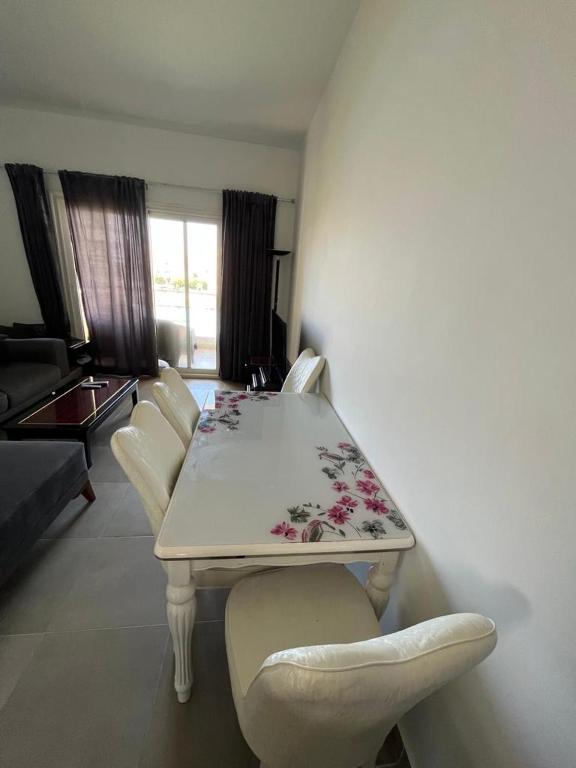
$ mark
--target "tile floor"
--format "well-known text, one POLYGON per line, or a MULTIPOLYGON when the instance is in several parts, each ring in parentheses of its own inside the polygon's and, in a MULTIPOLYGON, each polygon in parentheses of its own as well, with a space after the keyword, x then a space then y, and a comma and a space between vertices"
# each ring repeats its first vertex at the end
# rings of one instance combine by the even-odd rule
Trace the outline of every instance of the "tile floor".
MULTIPOLYGON (((244 741, 238 727, 228 680, 223 624, 226 590, 200 590, 193 642, 195 677, 193 696, 185 706, 177 703, 172 687, 173 666, 171 643, 166 622, 164 597, 166 580, 163 570, 152 554, 153 541, 144 510, 108 447, 113 430, 128 421, 129 403, 125 404, 95 434, 91 477, 98 500, 89 507, 82 497, 71 502, 38 543, 27 560, 0 594, 0 765, 19 768, 256 768, 259 763, 244 741)), ((189 386, 200 401, 208 389, 232 388, 214 380, 189 380, 189 386)), ((150 399, 150 381, 141 384, 141 398, 150 399)))

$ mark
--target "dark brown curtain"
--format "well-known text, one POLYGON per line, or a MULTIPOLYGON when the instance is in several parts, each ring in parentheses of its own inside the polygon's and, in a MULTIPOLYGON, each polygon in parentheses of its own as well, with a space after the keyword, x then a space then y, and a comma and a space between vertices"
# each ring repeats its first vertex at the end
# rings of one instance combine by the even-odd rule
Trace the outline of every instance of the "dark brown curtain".
POLYGON ((224 190, 223 201, 221 322, 220 327, 220 376, 228 381, 247 381, 245 364, 250 356, 269 355, 270 345, 271 288, 273 260, 266 250, 274 247, 275 222, 277 197, 247 192, 224 190))
POLYGON ((85 313, 96 365, 104 371, 135 375, 146 374, 157 375, 158 370, 152 284, 145 199, 145 184, 143 180, 123 177, 113 177, 76 172, 60 171, 59 175, 63 190, 85 313))
POLYGON ((57 255, 54 228, 46 194, 42 169, 33 165, 19 164, 6 164, 5 167, 12 186, 26 255, 33 283, 48 336, 68 338, 70 330, 69 318, 65 307, 57 264, 57 255))

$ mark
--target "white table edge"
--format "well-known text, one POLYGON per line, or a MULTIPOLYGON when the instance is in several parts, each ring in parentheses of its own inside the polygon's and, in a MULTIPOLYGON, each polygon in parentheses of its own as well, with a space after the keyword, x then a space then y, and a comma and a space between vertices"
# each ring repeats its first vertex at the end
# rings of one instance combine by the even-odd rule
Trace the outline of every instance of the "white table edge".
POLYGON ((338 541, 335 548, 331 542, 306 543, 267 543, 238 545, 238 544, 208 546, 208 545, 184 547, 178 546, 163 546, 156 542, 154 549, 155 556, 161 560, 182 560, 254 557, 303 555, 350 553, 356 552, 360 553, 369 552, 382 553, 388 551, 409 550, 415 546, 415 537, 411 534, 407 538, 338 541))

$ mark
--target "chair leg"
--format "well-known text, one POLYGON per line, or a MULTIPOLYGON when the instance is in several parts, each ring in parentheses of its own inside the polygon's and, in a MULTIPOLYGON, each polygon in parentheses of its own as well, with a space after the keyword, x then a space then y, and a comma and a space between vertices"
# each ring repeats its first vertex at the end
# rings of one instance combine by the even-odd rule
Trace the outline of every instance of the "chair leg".
POLYGON ((96 497, 95 493, 90 481, 89 480, 83 488, 82 487, 81 493, 88 502, 91 503, 95 501, 96 497))

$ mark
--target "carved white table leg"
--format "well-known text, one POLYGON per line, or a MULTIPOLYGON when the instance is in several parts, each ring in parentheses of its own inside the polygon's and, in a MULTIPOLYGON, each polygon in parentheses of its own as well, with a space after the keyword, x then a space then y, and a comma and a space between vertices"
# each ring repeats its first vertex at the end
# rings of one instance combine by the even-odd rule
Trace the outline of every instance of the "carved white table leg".
POLYGON ((168 622, 173 642, 175 661, 175 676, 174 685, 179 702, 184 703, 190 698, 193 679, 193 675, 191 659, 191 641, 196 609, 195 581, 190 571, 190 565, 188 561, 170 561, 166 563, 168 572, 167 601, 167 612, 168 622))
POLYGON ((388 602, 390 590, 393 582, 399 556, 397 552, 385 552, 380 561, 370 567, 365 588, 379 620, 383 614, 388 602))

